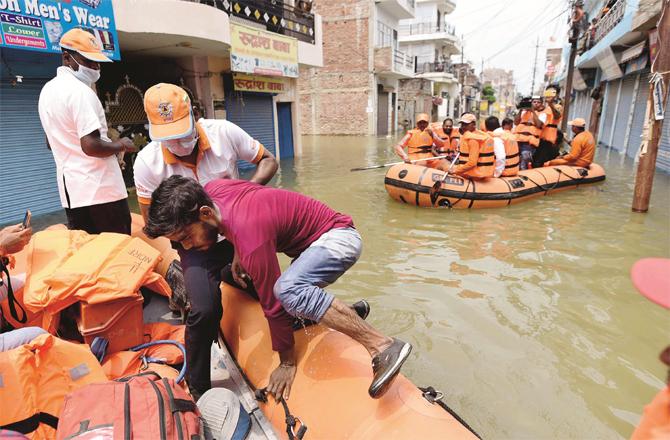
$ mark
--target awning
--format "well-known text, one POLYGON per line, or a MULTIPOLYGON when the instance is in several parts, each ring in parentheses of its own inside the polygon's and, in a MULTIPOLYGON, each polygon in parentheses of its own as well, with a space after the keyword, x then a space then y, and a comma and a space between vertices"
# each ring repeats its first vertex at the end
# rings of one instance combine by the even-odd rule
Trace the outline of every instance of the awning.
POLYGON ((622 53, 620 62, 623 63, 638 57, 641 55, 646 45, 646 41, 643 41, 627 49, 622 53))

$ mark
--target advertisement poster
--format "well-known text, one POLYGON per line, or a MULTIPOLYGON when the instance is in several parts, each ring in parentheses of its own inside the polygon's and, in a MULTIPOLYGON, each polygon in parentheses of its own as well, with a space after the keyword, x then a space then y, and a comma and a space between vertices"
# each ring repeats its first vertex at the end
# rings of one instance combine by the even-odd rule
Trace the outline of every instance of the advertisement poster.
POLYGON ((296 39, 231 22, 231 70, 237 72, 270 76, 280 76, 297 78, 299 74, 298 61, 298 45, 296 39))
POLYGON ((62 34, 75 27, 84 29, 91 33, 98 39, 105 55, 114 60, 120 60, 120 54, 114 19, 112 0, 0 0, 0 46, 9 48, 29 50, 48 53, 61 53, 59 41, 62 34))

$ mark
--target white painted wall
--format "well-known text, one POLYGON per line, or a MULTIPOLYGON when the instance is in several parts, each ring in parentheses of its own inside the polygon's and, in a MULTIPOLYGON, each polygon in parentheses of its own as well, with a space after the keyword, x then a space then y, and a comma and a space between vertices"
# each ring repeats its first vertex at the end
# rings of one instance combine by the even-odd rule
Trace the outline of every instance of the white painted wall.
POLYGON ((315 44, 306 43, 302 41, 298 41, 298 60, 299 64, 312 67, 323 67, 323 44, 322 21, 322 17, 315 13, 315 44))

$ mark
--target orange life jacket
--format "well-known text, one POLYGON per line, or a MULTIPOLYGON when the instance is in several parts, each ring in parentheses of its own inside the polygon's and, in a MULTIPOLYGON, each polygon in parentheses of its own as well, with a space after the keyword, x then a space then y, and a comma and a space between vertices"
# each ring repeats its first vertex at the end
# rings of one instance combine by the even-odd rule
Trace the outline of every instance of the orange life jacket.
POLYGON ((442 124, 438 122, 437 122, 430 124, 430 127, 433 131, 440 139, 444 141, 448 139, 449 136, 445 133, 442 124))
POLYGON ((505 164, 505 168, 502 173, 502 176, 514 176, 518 174, 520 161, 518 144, 515 135, 507 131, 500 132, 494 132, 492 135, 501 139, 504 143, 506 156, 505 164))
POLYGON ((474 139, 479 145, 479 155, 476 167, 463 173, 462 176, 477 178, 482 178, 493 177, 495 168, 494 138, 487 133, 477 130, 473 132, 466 132, 462 135, 460 147, 459 165, 467 164, 470 150, 469 141, 474 139))
POLYGON ((2 385, 0 389, 0 426, 10 425, 14 423, 29 427, 21 431, 49 428, 60 414, 65 396, 72 391, 88 384, 108 381, 101 367, 88 345, 67 342, 48 334, 42 334, 27 344, 5 352, 0 352, 0 376, 2 385))
POLYGON ((536 147, 539 145, 541 130, 536 127, 533 123, 533 114, 529 111, 524 111, 521 116, 521 122, 515 127, 514 132, 516 134, 518 142, 524 142, 536 147))
POLYGON ((547 116, 546 124, 545 122, 541 132, 541 139, 551 143, 551 144, 555 144, 557 140, 558 125, 560 122, 560 118, 557 120, 555 120, 554 115, 552 109, 547 105, 543 111, 547 116))
POLYGON ((426 153, 430 153, 433 145, 433 139, 427 132, 416 129, 413 129, 408 132, 411 136, 407 143, 408 149, 408 154, 426 153))
POLYGON ((460 143, 461 138, 461 134, 457 128, 452 128, 451 133, 449 133, 450 144, 450 148, 454 151, 458 151, 460 143))
POLYGON ((105 233, 98 235, 89 235, 81 231, 57 230, 36 232, 29 245, 26 278, 22 299, 24 307, 33 313, 44 312, 42 327, 52 333, 56 330, 54 323, 60 311, 79 301, 96 304, 137 295, 140 286, 146 286, 155 291, 169 294, 170 288, 162 277, 153 271, 160 258, 158 251, 140 239, 121 234, 105 233))

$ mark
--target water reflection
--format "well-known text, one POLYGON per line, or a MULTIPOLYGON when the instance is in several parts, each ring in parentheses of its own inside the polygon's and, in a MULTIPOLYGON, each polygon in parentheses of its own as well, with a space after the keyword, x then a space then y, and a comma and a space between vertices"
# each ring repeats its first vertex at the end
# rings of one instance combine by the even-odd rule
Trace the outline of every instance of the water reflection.
POLYGON ((642 408, 662 385, 665 373, 656 355, 668 342, 669 314, 636 294, 627 274, 634 261, 645 256, 670 256, 670 175, 656 175, 651 211, 645 215, 630 213, 635 168, 632 163, 615 152, 599 151, 595 160, 607 169, 607 180, 603 185, 580 188, 501 209, 480 211, 423 209, 402 205, 390 199, 383 188, 384 170, 350 172, 349 168, 393 161, 390 147, 395 139, 364 137, 303 137, 304 157, 284 162, 274 184, 313 196, 352 216, 365 241, 362 259, 330 290, 350 302, 366 296, 372 304, 371 322, 387 333, 407 339, 416 346, 404 372, 419 385, 431 384, 445 392, 449 404, 486 438, 628 438, 642 408))

